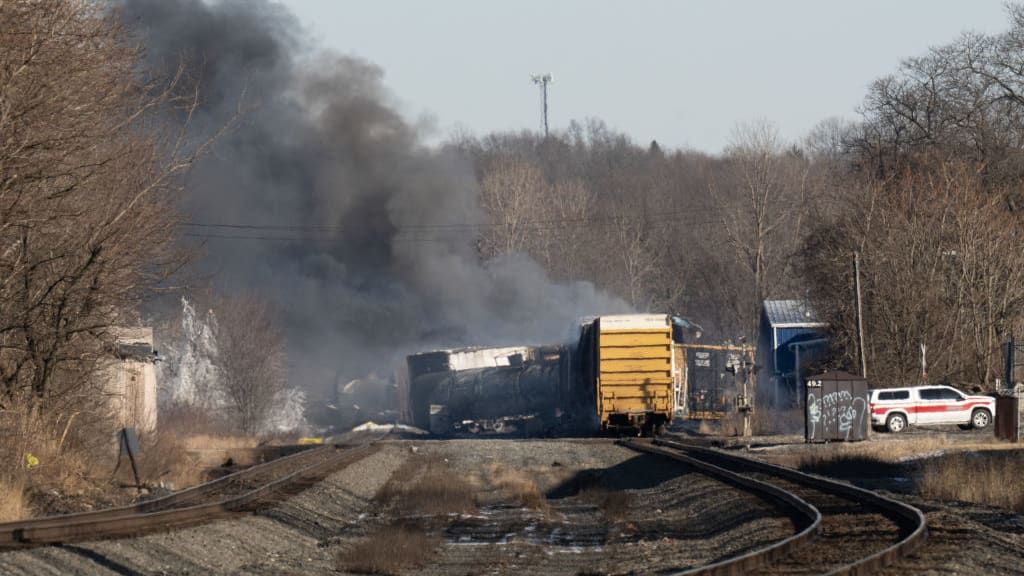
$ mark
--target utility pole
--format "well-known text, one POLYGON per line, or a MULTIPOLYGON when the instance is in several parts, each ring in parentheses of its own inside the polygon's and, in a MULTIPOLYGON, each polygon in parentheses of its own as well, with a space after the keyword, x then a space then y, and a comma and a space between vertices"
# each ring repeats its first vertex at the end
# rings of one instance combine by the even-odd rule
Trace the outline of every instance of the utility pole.
POLYGON ((1009 340, 1006 344, 1006 351, 1004 372, 1005 384, 1006 388, 1012 390, 1015 386, 1015 356, 1016 346, 1014 334, 1011 330, 1009 340))
POLYGON ((531 75, 532 82, 540 87, 542 100, 542 123, 545 139, 549 135, 548 112, 548 99, 547 94, 548 90, 548 86, 553 80, 553 76, 549 73, 531 75))
POLYGON ((857 314, 858 334, 859 347, 861 366, 861 377, 867 379, 866 366, 866 356, 864 344, 864 335, 862 309, 862 303, 860 281, 859 252, 855 251, 854 256, 855 285, 857 314))
POLYGON ((927 365, 927 359, 926 355, 927 351, 927 345, 923 342, 920 344, 921 356, 922 383, 923 384, 928 384, 927 365))

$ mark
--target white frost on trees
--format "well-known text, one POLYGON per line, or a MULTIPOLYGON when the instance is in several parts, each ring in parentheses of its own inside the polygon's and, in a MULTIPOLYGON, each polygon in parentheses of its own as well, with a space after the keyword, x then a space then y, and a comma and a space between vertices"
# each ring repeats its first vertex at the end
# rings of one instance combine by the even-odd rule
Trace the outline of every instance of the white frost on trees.
MULTIPOLYGON (((230 408, 218 367, 217 322, 216 314, 212 309, 200 314, 186 297, 181 297, 181 326, 167 332, 175 335, 161 343, 161 360, 158 364, 158 400, 161 406, 185 406, 200 409, 216 417, 229 417, 230 408)), ((304 415, 305 395, 301 390, 287 386, 275 397, 274 408, 263 427, 262 433, 285 432, 307 427, 304 415)))
POLYGON ((200 316, 187 298, 181 297, 181 323, 177 338, 164 342, 163 361, 159 365, 160 385, 159 401, 164 405, 185 405, 206 410, 216 410, 223 406, 224 399, 219 390, 216 362, 217 351, 216 334, 216 317, 211 310, 200 316))
POLYGON ((271 412, 265 426, 265 432, 286 432, 307 428, 307 423, 304 416, 305 404, 305 392, 291 386, 287 386, 276 394, 274 404, 275 408, 271 412))

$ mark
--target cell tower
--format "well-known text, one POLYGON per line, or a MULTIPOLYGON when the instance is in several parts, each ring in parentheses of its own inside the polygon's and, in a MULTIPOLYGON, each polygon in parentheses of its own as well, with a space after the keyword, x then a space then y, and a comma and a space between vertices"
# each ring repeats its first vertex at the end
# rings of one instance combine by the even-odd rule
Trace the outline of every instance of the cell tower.
POLYGON ((542 122, 545 138, 547 138, 549 133, 548 116, 548 99, 547 95, 548 89, 548 85, 554 80, 550 73, 536 74, 531 75, 532 82, 540 87, 542 100, 542 122))

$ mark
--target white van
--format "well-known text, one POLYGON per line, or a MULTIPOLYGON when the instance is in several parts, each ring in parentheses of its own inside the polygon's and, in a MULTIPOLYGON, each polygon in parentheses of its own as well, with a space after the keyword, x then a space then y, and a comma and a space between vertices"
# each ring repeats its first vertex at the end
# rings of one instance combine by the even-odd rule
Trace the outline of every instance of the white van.
POLYGON ((966 395, 954 388, 947 386, 918 386, 903 388, 875 389, 870 391, 869 403, 873 427, 891 432, 901 432, 909 425, 932 424, 957 424, 963 429, 988 427, 993 421, 995 412, 995 398, 987 396, 966 395))

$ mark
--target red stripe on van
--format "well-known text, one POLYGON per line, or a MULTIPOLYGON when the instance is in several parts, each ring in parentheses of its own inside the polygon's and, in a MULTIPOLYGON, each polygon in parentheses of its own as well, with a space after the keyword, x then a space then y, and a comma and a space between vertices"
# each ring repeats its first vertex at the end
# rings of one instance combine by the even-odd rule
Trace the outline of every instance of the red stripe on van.
POLYGON ((907 406, 893 405, 880 407, 876 406, 872 407, 872 414, 881 415, 893 410, 898 410, 910 414, 923 413, 952 412, 972 409, 978 406, 983 406, 988 407, 989 402, 983 401, 974 401, 961 404, 934 404, 915 406, 907 406))

